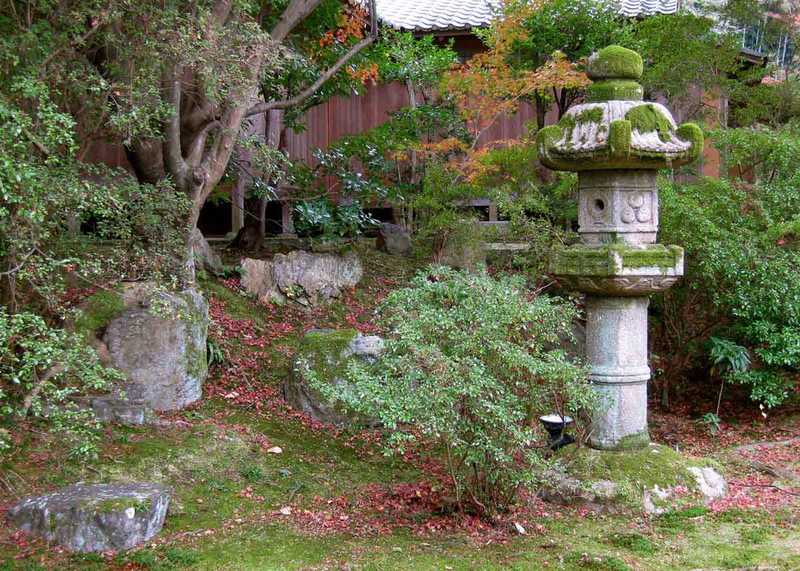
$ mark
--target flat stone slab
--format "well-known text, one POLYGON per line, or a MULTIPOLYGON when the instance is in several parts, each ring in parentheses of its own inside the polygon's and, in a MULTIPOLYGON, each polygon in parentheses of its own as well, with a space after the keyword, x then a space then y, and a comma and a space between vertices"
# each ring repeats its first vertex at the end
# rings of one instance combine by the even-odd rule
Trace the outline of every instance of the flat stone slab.
POLYGON ((82 552, 95 552, 130 549, 150 539, 160 531, 163 525, 170 499, 170 492, 167 487, 153 483, 123 483, 119 484, 76 484, 46 495, 26 498, 9 510, 7 518, 22 530, 73 551, 82 552))

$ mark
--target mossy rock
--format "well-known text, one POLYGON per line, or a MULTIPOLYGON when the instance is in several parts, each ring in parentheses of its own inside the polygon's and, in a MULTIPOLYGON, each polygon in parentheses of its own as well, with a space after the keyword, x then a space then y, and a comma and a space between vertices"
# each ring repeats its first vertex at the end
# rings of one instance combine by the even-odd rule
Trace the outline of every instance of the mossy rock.
POLYGON ((550 474, 542 491, 542 498, 559 503, 587 504, 591 507, 600 507, 608 511, 644 510, 653 513, 660 513, 667 504, 683 505, 702 503, 704 499, 696 476, 692 473, 692 469, 703 468, 718 469, 718 465, 711 460, 689 458, 668 447, 652 443, 646 446, 623 451, 603 451, 585 447, 567 446, 556 453, 555 462, 556 469, 550 474), (675 491, 686 489, 687 494, 680 494, 675 491))
POLYGON ((111 321, 125 310, 125 302, 121 293, 117 291, 107 290, 100 290, 89 297, 83 302, 74 323, 74 330, 88 342, 94 337, 98 331, 102 331, 111 321))
POLYGON ((378 358, 383 349, 383 342, 378 336, 363 336, 354 329, 333 330, 329 329, 321 329, 308 332, 304 337, 297 352, 293 374, 284 381, 282 389, 284 397, 290 405, 317 421, 338 426, 375 425, 373 420, 360 417, 347 410, 337 401, 324 394, 328 388, 336 389, 332 392, 341 393, 347 390, 346 372, 350 361, 355 358, 370 362, 378 358))
POLYGON ((207 355, 208 305, 200 292, 192 288, 179 292, 157 292, 140 287, 141 291, 131 294, 126 309, 109 323, 103 336, 111 364, 125 375, 124 390, 129 399, 142 402, 155 411, 179 410, 202 398, 202 386, 208 371, 207 355))
POLYGON ((641 78, 643 71, 643 60, 637 52, 617 45, 609 45, 590 56, 587 66, 587 74, 591 80, 618 79, 626 79, 635 80, 641 78))
POLYGON ((168 487, 153 483, 88 484, 79 483, 43 496, 25 498, 9 511, 7 519, 22 530, 73 551, 82 552, 98 552, 130 549, 152 538, 162 527, 171 497, 171 491, 168 487))
POLYGON ((602 277, 611 277, 626 274, 626 270, 647 268, 658 274, 666 274, 681 266, 684 254, 683 248, 676 246, 666 246, 659 244, 649 245, 645 248, 635 248, 622 243, 612 243, 600 247, 596 247, 579 244, 560 251, 553 259, 550 270, 554 275, 580 275, 602 277))

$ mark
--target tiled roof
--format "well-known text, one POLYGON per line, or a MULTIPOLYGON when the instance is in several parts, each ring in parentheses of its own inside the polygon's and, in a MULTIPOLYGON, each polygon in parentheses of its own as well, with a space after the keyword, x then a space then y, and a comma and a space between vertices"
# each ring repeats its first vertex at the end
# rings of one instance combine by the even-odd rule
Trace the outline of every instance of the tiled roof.
POLYGON ((451 31, 464 30, 487 25, 502 7, 502 0, 375 0, 379 19, 391 27, 404 30, 423 31, 433 31, 446 30, 451 31))
MULTIPOLYGON (((502 8, 502 0, 375 0, 379 19, 384 23, 396 29, 424 32, 433 31, 459 31, 487 25, 502 8)), ((678 9, 679 0, 615 0, 620 6, 620 13, 626 16, 640 16, 675 13, 678 9)))
POLYGON ((620 0, 620 13, 628 17, 639 16, 646 16, 660 14, 673 14, 678 11, 679 4, 678 0, 620 0))

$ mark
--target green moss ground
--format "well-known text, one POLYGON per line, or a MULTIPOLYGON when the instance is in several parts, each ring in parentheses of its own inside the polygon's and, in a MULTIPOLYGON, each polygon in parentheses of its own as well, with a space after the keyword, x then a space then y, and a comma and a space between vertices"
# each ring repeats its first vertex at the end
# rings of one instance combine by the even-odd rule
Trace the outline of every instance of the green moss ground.
MULTIPOLYGON (((206 399, 201 405, 172 418, 181 421, 156 428, 109 427, 101 457, 90 466, 68 458, 56 443, 32 435, 0 467, 5 480, 14 484, 14 495, 1 491, 0 503, 9 504, 15 496, 42 492, 77 481, 151 480, 170 484, 176 493, 164 528, 153 545, 106 559, 99 555, 57 554, 36 543, 22 553, 10 538, 10 530, 0 531, 0 570, 23 569, 283 570, 302 569, 426 570, 637 569, 731 569, 768 565, 774 569, 800 569, 800 529, 796 514, 789 512, 744 511, 713 514, 702 508, 671 512, 650 520, 636 515, 578 517, 574 512, 541 521, 542 531, 509 538, 506 544, 481 545, 460 533, 419 537, 403 530, 377 537, 355 537, 344 533, 319 537, 303 535, 278 517, 262 518, 285 504, 309 505, 315 496, 326 498, 355 493, 362 484, 413 481, 421 476, 414 468, 376 454, 366 456, 345 445, 346 438, 308 430, 298 422, 271 418, 244 407, 236 408, 221 399, 206 399), (283 454, 266 454, 259 442, 263 438, 283 449, 283 454), (239 495, 249 486, 253 499, 239 495)), ((269 327, 265 309, 215 283, 207 283, 206 290, 224 301, 230 317, 252 319, 258 329, 269 327)), ((401 282, 413 271, 412 263, 400 268, 393 258, 378 256, 365 260, 369 276, 353 296, 366 304, 377 282, 370 276, 383 275, 401 282)), ((290 368, 289 359, 277 350, 270 349, 258 382, 277 385, 290 368)), ((346 308, 335 304, 328 309, 329 324, 343 323, 346 308)), ((300 332, 281 340, 282 345, 297 347, 300 340, 300 332)), ((604 460, 590 469, 604 471, 613 468, 604 460)), ((642 473, 666 469, 663 464, 654 464, 642 473)))

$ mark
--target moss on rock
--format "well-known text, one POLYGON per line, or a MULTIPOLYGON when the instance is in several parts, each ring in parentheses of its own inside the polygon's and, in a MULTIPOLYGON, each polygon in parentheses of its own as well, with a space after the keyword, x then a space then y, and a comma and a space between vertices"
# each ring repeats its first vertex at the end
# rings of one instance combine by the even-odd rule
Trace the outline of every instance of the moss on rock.
POLYGON ((654 444, 635 450, 614 452, 596 450, 586 447, 582 447, 562 456, 571 475, 585 481, 602 480, 611 480, 621 485, 633 484, 638 488, 658 485, 662 487, 682 484, 693 485, 694 479, 688 471, 688 464, 685 458, 671 448, 654 444))
POLYGON ((359 334, 355 329, 311 331, 305 335, 298 349, 294 367, 294 374, 285 380, 282 387, 284 398, 295 408, 302 411, 317 421, 341 426, 358 425, 373 425, 374 421, 363 418, 349 410, 336 397, 348 389, 347 372, 350 361, 368 354, 357 352, 354 342, 359 334))
POLYGON ((679 486, 684 486, 691 491, 698 492, 697 480, 688 469, 699 465, 710 466, 711 462, 689 458, 669 447, 652 443, 645 446, 623 451, 601 451, 586 447, 565 447, 556 454, 556 461, 566 475, 581 482, 583 488, 589 488, 598 482, 613 482, 617 501, 640 510, 646 490, 660 489, 665 490, 679 486))
POLYGON ((125 304, 122 295, 116 291, 102 290, 95 293, 85 300, 83 307, 75 321, 75 332, 84 337, 88 341, 98 331, 108 325, 111 321, 125 310, 125 304))
POLYGON ((641 78, 643 71, 643 61, 640 55, 636 52, 618 45, 611 45, 598 51, 589 58, 587 69, 587 74, 590 79, 630 79, 635 80, 641 78))
POLYGON ((339 358, 347 349, 357 334, 356 329, 343 329, 341 330, 328 330, 310 331, 304 337, 298 350, 298 355, 307 360, 309 364, 322 379, 330 380, 344 373, 346 366, 346 360, 339 358))

